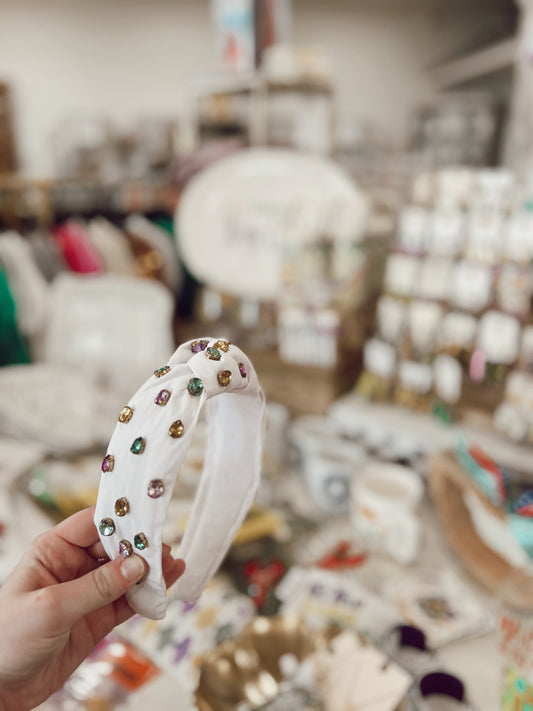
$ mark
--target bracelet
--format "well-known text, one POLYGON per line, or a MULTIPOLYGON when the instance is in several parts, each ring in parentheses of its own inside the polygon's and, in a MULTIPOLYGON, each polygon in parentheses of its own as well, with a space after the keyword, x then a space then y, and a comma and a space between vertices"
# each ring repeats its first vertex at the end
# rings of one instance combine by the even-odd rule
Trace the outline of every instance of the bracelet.
POLYGON ((121 411, 104 460, 94 520, 106 553, 111 559, 136 553, 141 554, 149 565, 149 572, 141 582, 126 593, 129 604, 138 613, 152 619, 163 619, 166 611, 166 590, 161 564, 163 527, 174 484, 192 438, 202 405, 207 401, 208 439, 203 472, 179 551, 186 564, 186 570, 176 584, 176 594, 181 600, 196 600, 222 561, 254 498, 260 479, 264 414, 264 396, 251 363, 242 351, 225 340, 203 338, 182 344, 165 366, 156 370, 121 411))

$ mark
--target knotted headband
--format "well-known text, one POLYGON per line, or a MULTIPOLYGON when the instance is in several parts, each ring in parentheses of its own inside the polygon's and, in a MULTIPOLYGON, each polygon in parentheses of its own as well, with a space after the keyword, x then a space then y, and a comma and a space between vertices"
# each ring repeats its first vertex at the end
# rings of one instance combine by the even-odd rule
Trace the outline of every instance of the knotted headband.
POLYGON ((136 612, 153 619, 163 619, 166 611, 166 592, 161 563, 163 527, 174 484, 192 438, 202 405, 207 401, 208 439, 204 468, 179 552, 186 562, 186 569, 175 588, 179 598, 189 601, 196 600, 222 561, 254 498, 260 479, 264 409, 264 396, 251 363, 242 351, 227 341, 205 338, 181 344, 165 366, 156 370, 121 411, 102 464, 102 473, 94 519, 106 552, 112 558, 139 553, 149 564, 149 572, 141 583, 127 592, 128 603, 136 612))

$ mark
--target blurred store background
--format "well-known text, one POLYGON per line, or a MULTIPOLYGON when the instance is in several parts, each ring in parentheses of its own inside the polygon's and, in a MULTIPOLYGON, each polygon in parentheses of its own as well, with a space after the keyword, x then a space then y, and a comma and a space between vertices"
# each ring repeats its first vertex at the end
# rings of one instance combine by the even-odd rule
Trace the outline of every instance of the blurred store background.
MULTIPOLYGON (((101 466, 118 412, 156 367, 164 365, 179 343, 208 335, 229 339, 249 354, 267 396, 268 423, 260 493, 221 570, 194 609, 171 595, 166 619, 157 623, 135 617, 110 636, 43 708, 47 711, 130 709, 225 711, 235 710, 410 711, 469 708, 484 711, 533 709, 533 4, 532 0, 126 0, 20 0, 2 5, 0 31, 0 583, 37 533, 96 500, 101 466)), ((207 434, 201 421, 174 490, 165 535, 176 552, 200 477, 207 434)))

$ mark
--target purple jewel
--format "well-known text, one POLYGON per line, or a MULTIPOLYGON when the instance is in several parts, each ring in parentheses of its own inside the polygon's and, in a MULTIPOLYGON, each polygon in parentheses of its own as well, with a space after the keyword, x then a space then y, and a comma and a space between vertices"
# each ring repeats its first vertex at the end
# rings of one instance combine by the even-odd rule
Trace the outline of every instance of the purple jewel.
POLYGON ((240 374, 244 379, 247 375, 246 368, 244 364, 243 363, 239 363, 238 366, 240 374))
POLYGON ((107 473, 113 470, 114 466, 114 456, 109 454, 104 457, 101 467, 101 469, 103 473, 107 473))
POLYGON ((174 663, 177 664, 182 661, 187 654, 191 645, 192 639, 191 637, 187 637, 180 642, 173 644, 174 648, 175 655, 174 659, 174 663))
POLYGON ((159 392, 154 401, 157 405, 161 406, 165 406, 168 402, 170 398, 171 394, 169 390, 164 389, 159 392))
POLYGON ((193 353, 197 353, 205 350, 208 344, 209 343, 205 340, 196 340, 198 341, 193 341, 191 345, 191 350, 193 353))
POLYGON ((133 551, 132 545, 128 540, 124 539, 120 541, 119 546, 119 552, 122 557, 126 558, 132 555, 133 551))
POLYGON ((157 498, 163 495, 164 491, 164 485, 162 480, 158 479, 154 479, 149 482, 147 490, 148 496, 152 498, 157 498))

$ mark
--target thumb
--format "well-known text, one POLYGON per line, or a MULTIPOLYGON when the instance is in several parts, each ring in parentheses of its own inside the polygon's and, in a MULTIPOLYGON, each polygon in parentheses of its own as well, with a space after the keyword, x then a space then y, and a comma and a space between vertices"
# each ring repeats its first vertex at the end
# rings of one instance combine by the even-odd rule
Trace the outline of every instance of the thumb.
POLYGON ((133 554, 125 558, 119 557, 77 579, 61 585, 61 605, 64 613, 74 621, 79 619, 91 612, 106 606, 120 597, 133 585, 141 580, 147 571, 147 565, 142 557, 133 554))

